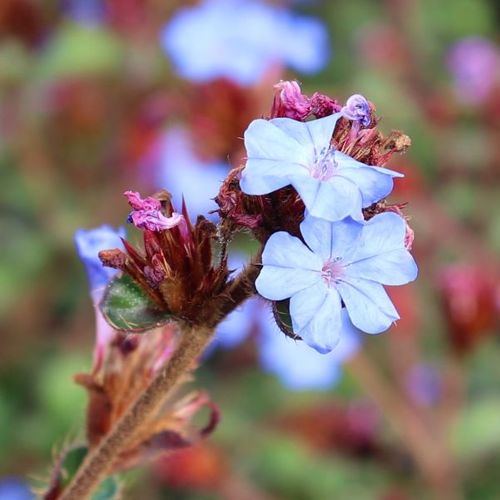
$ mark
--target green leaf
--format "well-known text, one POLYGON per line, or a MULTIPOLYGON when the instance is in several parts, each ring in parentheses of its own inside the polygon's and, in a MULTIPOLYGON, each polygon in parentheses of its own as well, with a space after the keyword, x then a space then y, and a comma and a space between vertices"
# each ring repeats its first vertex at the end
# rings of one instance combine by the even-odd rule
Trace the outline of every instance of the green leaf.
POLYGON ((112 476, 110 476, 102 482, 98 488, 92 496, 92 500, 112 500, 116 498, 120 498, 120 487, 117 480, 112 476))
POLYGON ((289 310, 289 299, 273 302, 273 310, 274 318, 278 326, 282 331, 286 335, 296 340, 301 340, 301 337, 293 332, 293 327, 291 318, 289 310))
POLYGON ((145 292, 130 276, 123 274, 113 280, 107 288, 100 305, 101 310, 105 318, 112 327, 118 330, 137 333, 153 329, 175 319, 171 313, 161 310, 155 305, 145 292))
POLYGON ((69 483, 78 470, 86 455, 88 450, 86 446, 79 446, 69 450, 66 454, 63 461, 62 466, 62 473, 63 479, 62 483, 64 487, 69 483))
MULTIPOLYGON (((57 474, 44 497, 44 498, 58 496, 70 483, 82 464, 88 452, 87 446, 76 446, 69 449, 63 453, 57 466, 57 474)), ((119 498, 120 488, 117 480, 112 476, 105 479, 98 487, 92 495, 91 500, 111 500, 119 498)))

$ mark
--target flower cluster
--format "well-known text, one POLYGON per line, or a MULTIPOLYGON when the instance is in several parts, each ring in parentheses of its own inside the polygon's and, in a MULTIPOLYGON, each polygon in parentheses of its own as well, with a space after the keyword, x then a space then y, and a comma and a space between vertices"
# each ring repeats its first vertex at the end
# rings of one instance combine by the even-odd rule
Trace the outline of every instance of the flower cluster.
POLYGON ((328 116, 304 121, 312 112, 306 108, 312 100, 301 94, 295 82, 281 82, 273 106, 275 112, 282 103, 280 111, 285 117, 254 120, 244 135, 247 157, 246 165, 234 174, 222 189, 217 200, 221 208, 220 213, 237 225, 247 225, 265 245, 262 256, 262 268, 255 286, 261 296, 274 302, 287 301, 293 334, 321 353, 329 352, 338 344, 343 326, 341 316, 344 309, 353 325, 366 333, 379 333, 386 330, 399 316, 382 285, 403 285, 417 278, 417 267, 407 248, 411 233, 398 207, 388 207, 384 201, 393 189, 394 179, 403 175, 382 166, 393 152, 404 150, 408 143, 400 133, 388 141, 377 131, 373 108, 363 96, 353 95, 338 112, 335 100, 329 99, 331 112, 328 116), (233 184, 238 180, 240 192, 233 184))
POLYGON ((350 212, 358 220, 367 219, 383 211, 398 211, 401 205, 387 205, 384 199, 392 189, 394 177, 402 177, 399 173, 383 168, 392 155, 405 152, 411 142, 409 137, 399 131, 393 131, 386 137, 377 129, 378 119, 374 112, 374 106, 361 96, 353 95, 344 106, 328 96, 316 93, 309 97, 302 94, 296 81, 278 83, 269 120, 257 120, 251 124, 244 137, 251 168, 247 166, 233 169, 224 182, 216 199, 224 231, 230 234, 237 228, 248 228, 259 241, 265 242, 272 233, 282 230, 299 237, 299 225, 304 216, 306 202, 310 207, 317 204, 316 191, 335 212, 335 216, 320 203, 312 209, 317 213, 327 212, 326 219, 340 219, 350 212), (349 204, 335 203, 328 198, 335 193, 349 204), (246 188, 239 183, 242 176, 246 178, 246 188), (296 194, 299 188, 304 199, 296 194), (265 175, 259 176, 264 168, 265 175), (258 175, 248 175, 252 171, 258 175))

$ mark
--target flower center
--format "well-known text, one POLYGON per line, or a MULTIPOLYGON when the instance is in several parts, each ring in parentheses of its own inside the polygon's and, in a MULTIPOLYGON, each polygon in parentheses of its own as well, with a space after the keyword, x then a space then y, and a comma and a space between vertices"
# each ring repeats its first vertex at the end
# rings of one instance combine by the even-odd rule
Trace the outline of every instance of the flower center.
POLYGON ((344 266, 340 257, 336 257, 338 258, 328 259, 324 264, 321 271, 321 277, 328 287, 331 287, 335 285, 343 275, 344 271, 344 266))
POLYGON ((335 171, 337 167, 337 163, 334 157, 335 150, 331 148, 326 149, 322 150, 314 165, 310 171, 312 177, 321 181, 327 181, 335 175, 335 171))

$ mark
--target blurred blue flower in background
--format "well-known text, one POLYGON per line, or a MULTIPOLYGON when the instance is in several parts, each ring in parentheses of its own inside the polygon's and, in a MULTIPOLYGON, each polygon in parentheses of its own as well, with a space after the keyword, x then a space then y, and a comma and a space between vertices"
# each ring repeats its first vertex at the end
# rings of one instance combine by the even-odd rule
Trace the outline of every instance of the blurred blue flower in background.
MULTIPOLYGON (((214 341, 214 346, 219 346, 225 349, 232 349, 236 347, 246 339, 250 335, 251 331, 257 327, 256 321, 260 314, 264 313, 261 301, 256 298, 251 298, 238 307, 230 314, 218 325, 214 341)), ((229 269, 234 271, 232 275, 233 278, 238 275, 248 261, 248 255, 238 251, 234 251, 229 253, 228 264, 229 269)))
POLYGON ((218 208, 213 199, 218 193, 222 182, 225 178, 229 169, 229 164, 222 162, 215 162, 205 161, 197 157, 188 131, 181 128, 173 128, 165 132, 159 143, 157 151, 153 154, 154 158, 152 168, 154 185, 158 188, 164 188, 172 194, 174 206, 180 211, 183 196, 191 217, 195 218, 200 213, 213 221, 216 217, 215 213, 210 216, 209 212, 218 208))
POLYGON ((454 79, 455 90, 459 98, 468 103, 474 104, 478 104, 486 99, 500 80, 500 52, 497 46, 493 41, 480 37, 466 37, 453 44, 449 50, 447 57, 447 65, 454 79))
POLYGON ((35 496, 30 490, 28 486, 21 479, 14 477, 8 477, 0 479, 0 500, 34 500, 35 496))
POLYGON ((95 291, 103 289, 118 271, 115 269, 104 267, 98 257, 98 253, 102 250, 118 248, 122 249, 123 245, 121 239, 126 237, 124 228, 115 229, 108 225, 104 225, 90 230, 80 229, 75 232, 74 239, 78 254, 85 267, 90 286, 90 290, 93 295, 95 291))
POLYGON ((318 20, 297 15, 283 8, 251 0, 206 0, 199 5, 180 9, 169 22, 162 33, 162 45, 180 75, 190 80, 201 82, 220 77, 227 77, 242 85, 249 85, 259 80, 273 64, 282 64, 302 73, 313 73, 319 71, 326 65, 329 55, 328 33, 325 26, 318 20))
POLYGON ((406 383, 406 388, 409 395, 414 402, 423 406, 433 406, 439 401, 442 396, 443 389, 439 371, 434 367, 427 363, 419 363, 411 368, 407 374, 406 383))
POLYGON ((91 26, 101 24, 105 16, 105 6, 103 0, 64 0, 63 5, 66 14, 74 21, 80 24, 91 26))
POLYGON ((323 390, 330 388, 340 380, 342 363, 356 353, 360 346, 360 337, 358 331, 351 323, 344 308, 341 316, 342 324, 342 337, 333 351, 327 354, 321 354, 311 349, 304 341, 296 341, 284 335, 271 319, 261 322, 263 334, 260 347, 260 359, 262 368, 266 371, 277 375, 282 383, 290 390, 306 390, 310 389, 323 390))

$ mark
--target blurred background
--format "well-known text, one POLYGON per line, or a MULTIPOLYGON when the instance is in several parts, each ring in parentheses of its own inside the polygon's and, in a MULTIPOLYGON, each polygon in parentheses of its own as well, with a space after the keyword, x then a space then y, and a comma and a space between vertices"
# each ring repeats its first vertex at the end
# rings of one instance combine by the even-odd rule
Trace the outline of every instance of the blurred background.
MULTIPOLYGON (((408 154, 391 158, 390 168, 406 173, 389 200, 408 204, 406 211, 415 234, 413 252, 421 270, 417 283, 389 290, 402 318, 389 332, 375 338, 367 336, 343 358, 300 358, 290 342, 274 345, 265 332, 269 311, 262 308, 239 316, 227 326, 197 373, 195 385, 206 389, 222 412, 221 424, 209 440, 126 475, 124 499, 272 499, 317 500, 337 498, 398 500, 429 497, 432 491, 443 491, 441 498, 493 499, 500 498, 500 348, 499 337, 500 285, 500 101, 498 31, 500 8, 494 0, 363 0, 311 1, 191 0, 1 0, 0 5, 0 332, 0 500, 32 498, 26 486, 48 476, 54 451, 82 435, 87 393, 73 382, 73 374, 90 370, 94 340, 94 312, 83 267, 72 240, 76 229, 125 225, 128 209, 122 194, 127 188, 147 194, 166 187, 178 202, 183 192, 193 214, 210 212, 220 182, 243 158, 242 133, 252 119, 269 114, 276 82, 297 78, 307 96, 319 91, 343 103, 352 94, 361 93, 376 106, 382 131, 402 130, 413 139, 408 154)), ((251 252, 249 241, 238 242, 241 252, 251 252)))

